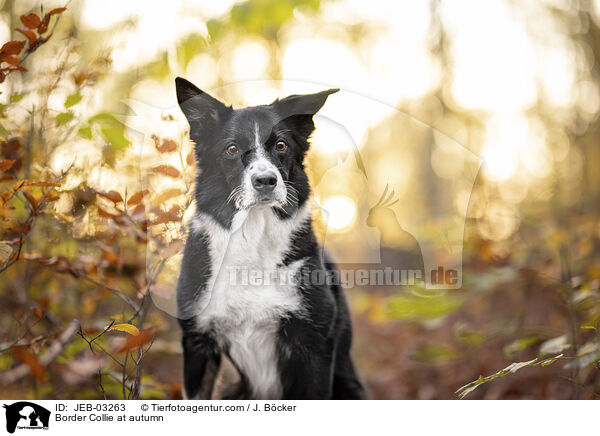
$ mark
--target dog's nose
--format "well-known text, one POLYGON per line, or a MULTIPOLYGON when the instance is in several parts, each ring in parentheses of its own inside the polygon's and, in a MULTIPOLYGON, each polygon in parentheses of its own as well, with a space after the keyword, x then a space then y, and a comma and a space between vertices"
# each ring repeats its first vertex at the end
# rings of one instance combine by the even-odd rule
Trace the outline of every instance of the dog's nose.
POLYGON ((265 172, 267 173, 256 174, 251 177, 251 181, 253 186, 255 190, 261 193, 268 193, 272 191, 275 187, 277 183, 277 178, 275 173, 271 172, 265 172))

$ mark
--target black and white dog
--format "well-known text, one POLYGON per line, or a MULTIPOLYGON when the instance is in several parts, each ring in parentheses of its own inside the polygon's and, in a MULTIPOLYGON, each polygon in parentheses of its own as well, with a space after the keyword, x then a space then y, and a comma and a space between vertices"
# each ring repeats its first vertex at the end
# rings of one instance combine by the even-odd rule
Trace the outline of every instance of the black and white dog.
POLYGON ((313 116, 336 89, 309 95, 292 95, 269 105, 235 109, 228 107, 182 78, 176 78, 177 100, 190 125, 190 136, 194 143, 198 172, 195 196, 196 212, 191 222, 178 284, 178 317, 183 333, 185 395, 191 399, 210 399, 223 353, 229 358, 240 374, 241 381, 224 392, 223 398, 268 399, 359 399, 367 397, 350 356, 351 324, 349 310, 341 288, 321 281, 315 283, 299 280, 252 283, 241 278, 239 272, 274 271, 294 276, 300 270, 330 274, 335 266, 324 255, 313 233, 309 201, 310 189, 303 161, 309 146, 308 139, 314 129, 313 116))

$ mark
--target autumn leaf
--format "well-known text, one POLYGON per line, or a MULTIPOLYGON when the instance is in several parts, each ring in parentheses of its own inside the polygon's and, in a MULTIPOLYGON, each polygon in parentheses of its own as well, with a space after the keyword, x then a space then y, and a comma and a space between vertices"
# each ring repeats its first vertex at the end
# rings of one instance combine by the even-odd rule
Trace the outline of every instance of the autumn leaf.
POLYGON ((31 44, 35 43, 38 39, 36 35, 33 31, 26 29, 21 28, 17 28, 16 31, 24 35, 28 40, 31 44))
POLYGON ((150 192, 147 190, 143 190, 135 193, 129 198, 127 204, 129 205, 133 205, 137 204, 142 200, 144 196, 148 194, 150 192))
POLYGON ((13 250, 11 246, 5 243, 0 243, 0 263, 4 263, 5 262, 11 257, 13 250))
POLYGON ((177 150, 177 146, 176 142, 170 139, 163 139, 162 144, 155 143, 156 149, 161 153, 172 152, 177 150))
POLYGON ((42 213, 44 213, 52 215, 58 218, 70 223, 74 221, 75 219, 74 217, 61 214, 53 210, 43 210, 42 213))
POLYGON ((20 61, 21 60, 17 57, 12 55, 7 55, 2 57, 2 61, 14 66, 17 65, 20 61))
POLYGON ((131 324, 124 323, 122 324, 116 324, 111 327, 111 330, 115 330, 122 331, 134 336, 138 336, 140 333, 139 329, 135 326, 131 324))
POLYGON ((20 18, 21 22, 28 28, 31 29, 35 29, 40 25, 41 21, 40 17, 33 13, 26 15, 21 15, 20 18))
POLYGON ((37 29, 39 34, 42 34, 46 32, 48 28, 49 22, 52 15, 60 14, 66 10, 67 9, 63 7, 61 8, 57 8, 53 9, 47 13, 45 15, 38 27, 37 29))
POLYGON ((33 211, 37 211, 38 207, 38 202, 32 194, 24 190, 23 189, 22 193, 33 208, 33 211))
POLYGON ((36 180, 26 179, 25 180, 21 180, 16 182, 12 187, 14 191, 16 191, 26 186, 50 187, 57 187, 61 186, 60 183, 40 181, 36 180))
POLYGON ((6 171, 10 169, 11 169, 15 162, 15 160, 4 160, 0 161, 0 171, 6 171))
POLYGON ((21 52, 25 45, 25 41, 10 41, 6 43, 0 48, 0 55, 15 55, 21 52))
POLYGON ((126 352, 138 348, 151 341, 152 341, 155 335, 155 330, 152 328, 140 330, 138 335, 126 337, 128 338, 125 341, 117 350, 117 352, 126 352))
POLYGON ((154 172, 159 173, 172 178, 176 178, 180 177, 180 171, 173 167, 169 165, 158 165, 160 166, 153 167, 152 170, 154 172))
POLYGON ((178 196, 184 194, 184 191, 178 188, 171 188, 164 191, 157 196, 154 201, 154 204, 159 205, 166 201, 170 199, 178 196))
POLYGON ((107 218, 111 218, 115 219, 116 218, 120 218, 121 216, 122 215, 118 214, 111 213, 105 210, 100 207, 97 207, 99 216, 107 218))
POLYGON ((186 158, 186 162, 188 166, 192 166, 195 162, 194 152, 190 152, 187 156, 186 158))
POLYGON ((12 346, 11 349, 11 354, 17 359, 29 367, 32 373, 38 382, 45 382, 47 378, 47 373, 46 369, 39 361, 35 355, 28 351, 26 346, 12 346))
POLYGON ((154 225, 163 224, 180 220, 180 207, 177 205, 173 205, 168 211, 164 211, 160 212, 155 220, 150 224, 154 225))
POLYGON ((108 199, 114 203, 116 204, 122 202, 123 200, 121 194, 116 191, 112 190, 111 191, 105 192, 99 191, 98 194, 103 197, 108 199))

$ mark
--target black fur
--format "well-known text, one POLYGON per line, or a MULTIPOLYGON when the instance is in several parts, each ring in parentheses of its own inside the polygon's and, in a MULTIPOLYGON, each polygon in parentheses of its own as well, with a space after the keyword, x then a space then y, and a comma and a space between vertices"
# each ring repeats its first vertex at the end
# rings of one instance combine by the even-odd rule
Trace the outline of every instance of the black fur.
MULTIPOLYGON (((294 95, 267 105, 235 110, 222 104, 184 79, 176 78, 177 99, 190 124, 190 135, 195 144, 195 151, 199 169, 195 197, 197 210, 210 216, 225 229, 229 228, 238 209, 235 203, 227 201, 233 189, 240 184, 244 169, 258 152, 252 147, 257 122, 265 134, 259 138, 272 162, 276 166, 284 181, 295 188, 297 195, 282 207, 272 206, 279 220, 288 220, 309 199, 310 189, 303 162, 309 147, 308 139, 314 128, 312 117, 322 106, 332 90, 310 95, 294 95), (277 152, 274 144, 283 138, 289 148, 285 153, 277 152), (224 152, 232 142, 240 149, 234 159, 224 152)), ((342 288, 335 286, 303 282, 298 288, 304 310, 304 316, 291 314, 280 319, 276 346, 278 371, 282 393, 281 399, 366 399, 366 392, 356 372, 350 354, 352 332, 350 314, 342 288)), ((197 326, 194 304, 205 290, 208 278, 213 273, 206 235, 191 231, 186 244, 179 280, 177 297, 179 322, 183 332, 184 366, 184 387, 188 398, 211 398, 222 354, 229 355, 227 346, 220 339, 215 329, 197 326)), ((284 266, 301 259, 308 270, 328 274, 336 267, 330 259, 324 258, 309 220, 292 237, 291 247, 282 260, 284 266)), ((223 397, 239 399, 252 397, 247 378, 236 361, 230 359, 240 372, 241 382, 224 390, 223 397)))

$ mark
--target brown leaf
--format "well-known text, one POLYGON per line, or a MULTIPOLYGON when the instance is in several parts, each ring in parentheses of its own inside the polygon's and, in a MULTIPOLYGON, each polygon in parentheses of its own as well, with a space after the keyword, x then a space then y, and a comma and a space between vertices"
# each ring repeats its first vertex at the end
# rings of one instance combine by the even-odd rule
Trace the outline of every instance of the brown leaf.
POLYGON ((140 330, 139 334, 134 336, 128 336, 124 342, 117 350, 117 352, 126 352, 140 347, 153 340, 155 333, 155 329, 151 328, 140 330))
POLYGON ((133 217, 138 217, 136 216, 141 215, 145 212, 145 208, 144 204, 138 204, 133 210, 131 213, 132 218, 133 217))
POLYGON ((98 207, 98 215, 105 218, 121 218, 121 215, 116 214, 109 212, 108 212, 100 207, 98 207))
POLYGON ((161 153, 172 152, 177 150, 177 144, 174 140, 170 139, 163 139, 162 144, 159 145, 155 142, 156 149, 161 153))
POLYGON ((6 171, 10 169, 11 169, 15 162, 15 160, 4 160, 0 161, 0 171, 6 171))
POLYGON ((22 192, 25 197, 32 207, 34 211, 37 211, 38 207, 38 202, 32 194, 24 190, 22 192))
POLYGON ((49 182, 27 179, 23 180, 21 180, 16 182, 13 186, 13 190, 17 190, 24 186, 28 186, 49 187, 59 187, 60 183, 49 182))
POLYGON ((129 205, 133 205, 137 204, 142 200, 144 196, 148 194, 150 192, 147 190, 143 190, 135 193, 129 198, 127 203, 129 207, 129 205))
POLYGON ((6 43, 0 48, 0 53, 5 54, 11 55, 15 55, 21 52, 25 45, 25 41, 10 41, 6 43))
POLYGON ((170 199, 178 196, 184 194, 184 191, 178 188, 171 188, 164 191, 157 196, 152 204, 159 205, 166 201, 170 199))
POLYGON ((45 382, 47 378, 47 374, 46 369, 39 361, 35 355, 28 351, 26 346, 12 346, 11 349, 11 354, 17 359, 26 365, 30 368, 31 372, 38 381, 39 382, 45 382))
POLYGON ((37 40, 38 39, 36 35, 33 31, 21 28, 17 28, 16 31, 19 32, 25 36, 31 44, 35 43, 37 40))
POLYGON ((176 178, 180 177, 180 171, 172 166, 168 165, 158 165, 160 166, 153 167, 152 170, 154 172, 159 173, 172 178, 176 178))
POLYGON ((168 211, 163 211, 159 213, 157 217, 151 224, 152 225, 164 224, 170 222, 175 222, 180 220, 180 212, 181 208, 177 205, 173 205, 168 211))
POLYGON ((109 218, 114 218, 112 219, 119 218, 122 216, 119 214, 117 214, 111 213, 105 210, 100 207, 97 207, 99 216, 109 218))
POLYGON ((45 14, 45 15, 37 29, 39 34, 42 34, 46 32, 48 28, 49 22, 52 15, 59 14, 65 11, 67 9, 63 7, 64 8, 56 8, 52 10, 45 14))
POLYGON ((15 66, 16 64, 17 66, 20 61, 21 60, 17 57, 13 55, 2 55, 1 57, 0 55, 0 60, 1 62, 5 62, 9 64, 15 66))
POLYGON ((107 192, 103 192, 99 191, 98 194, 103 197, 108 199, 111 201, 116 204, 122 202, 123 200, 122 196, 116 191, 112 190, 107 192))
POLYGON ((21 21, 27 28, 31 29, 35 29, 40 25, 41 21, 40 17, 33 13, 26 15, 21 15, 20 17, 21 21))
POLYGON ((191 151, 187 156, 186 158, 186 162, 188 166, 190 166, 194 165, 195 161, 195 157, 193 151, 191 151))

